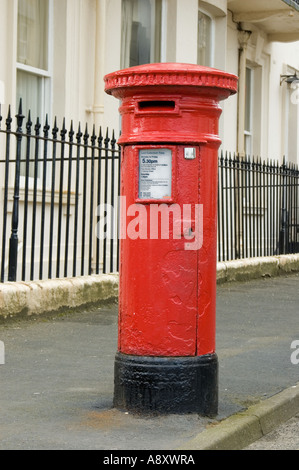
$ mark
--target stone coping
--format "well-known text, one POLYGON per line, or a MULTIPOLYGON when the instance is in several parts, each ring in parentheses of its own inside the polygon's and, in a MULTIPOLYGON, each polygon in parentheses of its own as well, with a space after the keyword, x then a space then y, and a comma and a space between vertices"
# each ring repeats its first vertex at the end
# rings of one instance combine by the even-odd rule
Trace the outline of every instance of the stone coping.
POLYGON ((217 263, 217 283, 220 284, 224 282, 243 281, 265 277, 271 277, 283 274, 287 274, 299 271, 299 254, 292 254, 288 255, 283 255, 267 257, 262 257, 222 262, 217 263))
MULTIPOLYGON (((5 319, 13 317, 25 317, 37 315, 65 312, 80 308, 96 307, 111 302, 116 302, 118 297, 118 284, 119 278, 118 274, 101 274, 80 277, 26 282, 4 283, 0 285, 0 319, 5 319)), ((217 264, 217 283, 243 281, 265 277, 271 277, 295 272, 299 272, 299 254, 264 257, 222 262, 217 264)))

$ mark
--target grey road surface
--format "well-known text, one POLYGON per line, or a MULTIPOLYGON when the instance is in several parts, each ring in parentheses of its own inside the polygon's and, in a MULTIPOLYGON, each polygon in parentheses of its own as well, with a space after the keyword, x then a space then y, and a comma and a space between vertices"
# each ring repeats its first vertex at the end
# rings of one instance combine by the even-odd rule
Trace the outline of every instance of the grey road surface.
MULTIPOLYGON (((113 377, 114 359, 117 348, 117 305, 82 312, 35 319, 5 322, 0 325, 0 339, 5 345, 5 364, 0 366, 0 450, 19 449, 81 449, 85 450, 138 449, 176 449, 205 429, 216 422, 298 383, 299 379, 299 365, 292 364, 290 344, 295 340, 299 340, 298 316, 299 294, 299 274, 285 277, 222 285, 217 288, 217 352, 219 359, 219 415, 214 419, 197 416, 196 414, 149 417, 133 416, 113 408, 113 377)), ((281 446, 287 446, 286 442, 281 441, 281 446)))

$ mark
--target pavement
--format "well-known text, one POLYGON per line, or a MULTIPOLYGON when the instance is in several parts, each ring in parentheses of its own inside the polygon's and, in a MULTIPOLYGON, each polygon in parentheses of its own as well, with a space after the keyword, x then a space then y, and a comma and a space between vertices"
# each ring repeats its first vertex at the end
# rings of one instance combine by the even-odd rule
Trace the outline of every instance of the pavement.
POLYGON ((243 282, 226 283, 217 286, 217 351, 219 362, 219 414, 214 419, 193 414, 181 415, 139 416, 113 409, 113 377, 114 359, 117 348, 117 304, 108 304, 92 309, 20 319, 5 319, 0 323, 0 339, 5 345, 5 363, 0 366, 0 450, 90 450, 115 451, 176 451, 180 453, 199 450, 241 450, 299 413, 299 355, 294 345, 299 349, 298 307, 299 303, 299 273, 271 278, 264 278, 243 282))

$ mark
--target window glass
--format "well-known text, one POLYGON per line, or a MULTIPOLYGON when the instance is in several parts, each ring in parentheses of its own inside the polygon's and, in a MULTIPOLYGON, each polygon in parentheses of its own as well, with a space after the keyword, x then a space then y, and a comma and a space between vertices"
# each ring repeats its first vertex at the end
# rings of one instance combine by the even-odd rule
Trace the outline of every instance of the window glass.
POLYGON ((122 0, 122 37, 121 60, 121 68, 123 68, 160 61, 161 53, 161 28, 162 0, 122 0))
MULTIPOLYGON (((46 115, 49 111, 50 95, 50 90, 49 59, 48 55, 49 43, 49 0, 18 0, 17 62, 16 71, 17 80, 16 103, 17 110, 21 98, 22 100, 22 110, 25 117, 24 124, 24 132, 29 110, 30 110, 32 124, 31 131, 34 135, 34 129, 37 119, 40 118, 40 122, 43 123, 46 115)), ((34 165, 31 161, 29 169, 29 176, 33 176, 34 165)), ((34 160, 34 147, 32 143, 30 150, 30 159, 34 160)), ((21 165, 21 175, 25 175, 25 165, 23 161, 21 165)))
POLYGON ((17 70, 17 104, 22 97, 22 103, 23 111, 31 109, 31 116, 35 119, 41 117, 42 93, 42 78, 36 75, 21 70, 17 70))
POLYGON ((17 55, 17 61, 22 64, 28 65, 39 69, 48 70, 48 18, 49 4, 48 0, 18 0, 18 32, 17 55))
POLYGON ((252 110, 252 105, 251 101, 252 97, 251 95, 252 87, 252 71, 251 69, 247 67, 246 69, 246 73, 245 104, 245 131, 250 132, 251 132, 252 122, 251 118, 252 110))
POLYGON ((212 66, 212 19, 207 15, 199 10, 198 15, 198 54, 197 61, 199 65, 208 66, 212 66))

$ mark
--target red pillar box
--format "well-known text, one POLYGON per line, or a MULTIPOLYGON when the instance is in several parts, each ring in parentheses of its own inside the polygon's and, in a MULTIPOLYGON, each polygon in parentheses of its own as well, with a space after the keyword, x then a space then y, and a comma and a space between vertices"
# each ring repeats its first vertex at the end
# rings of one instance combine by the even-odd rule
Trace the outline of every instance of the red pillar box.
POLYGON ((119 329, 118 350, 115 360, 114 404, 116 408, 138 412, 180 413, 196 412, 203 415, 216 415, 218 406, 218 360, 215 351, 217 188, 217 169, 219 144, 218 123, 221 112, 219 101, 237 92, 237 77, 218 70, 194 65, 174 63, 161 63, 138 66, 112 73, 105 77, 105 91, 121 100, 122 133, 118 143, 122 146, 121 169, 121 235, 119 302, 119 329))

